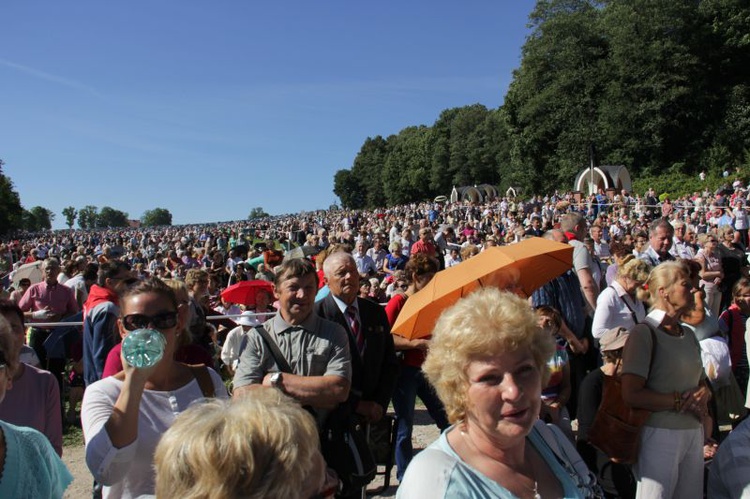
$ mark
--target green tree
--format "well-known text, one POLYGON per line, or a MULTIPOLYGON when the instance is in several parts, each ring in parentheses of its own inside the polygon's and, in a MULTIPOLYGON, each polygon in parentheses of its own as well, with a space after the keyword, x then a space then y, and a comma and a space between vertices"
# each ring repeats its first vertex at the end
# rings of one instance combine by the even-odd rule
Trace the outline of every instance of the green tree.
POLYGON ((97 227, 98 209, 96 206, 91 205, 87 205, 79 210, 78 215, 78 224, 81 229, 92 229, 97 227))
POLYGON ((587 164, 591 145, 599 143, 597 120, 601 90, 607 72, 606 59, 608 52, 606 37, 600 28, 601 11, 599 2, 591 0, 548 0, 538 2, 530 17, 532 31, 522 49, 522 60, 520 68, 516 70, 503 107, 512 141, 511 152, 511 165, 507 180, 529 192, 548 191, 561 185, 571 185, 576 173, 587 164))
POLYGON ((72 228, 78 215, 77 211, 73 206, 68 206, 62 210, 62 214, 66 219, 66 223, 69 229, 73 229, 72 228))
POLYGON ((5 164, 0 158, 0 236, 3 236, 21 228, 23 221, 23 209, 20 201, 20 197, 14 188, 12 181, 7 176, 3 174, 3 167, 5 164))
POLYGON ((127 227, 129 224, 128 214, 119 210, 106 206, 102 208, 97 217, 96 223, 96 227, 100 228, 113 227, 127 227))
POLYGON ((351 171, 346 169, 339 169, 334 176, 334 186, 333 191, 335 195, 339 197, 342 207, 346 209, 361 209, 365 207, 365 198, 363 189, 359 181, 351 171))
POLYGON ((431 129, 425 126, 404 128, 397 136, 388 137, 389 149, 381 175, 387 205, 403 204, 415 200, 424 199, 430 195, 429 184, 430 151, 431 129))
POLYGON ((364 196, 364 207, 372 208, 385 205, 386 199, 382 179, 382 171, 388 154, 389 146, 387 141, 379 135, 373 138, 367 138, 355 159, 351 169, 351 173, 359 184, 364 196))
POLYGON ((151 210, 147 210, 141 217, 141 223, 145 226, 149 227, 156 226, 167 226, 172 225, 172 215, 169 210, 162 208, 156 208, 151 210))
POLYGON ((262 207, 256 207, 252 209, 251 209, 250 213, 248 216, 248 220, 252 220, 261 218, 265 218, 271 216, 266 212, 264 211, 262 207))
POLYGON ((24 214, 23 218, 24 222, 23 229, 30 231, 50 230, 52 226, 52 222, 56 216, 52 211, 40 206, 36 206, 28 210, 24 210, 24 214))

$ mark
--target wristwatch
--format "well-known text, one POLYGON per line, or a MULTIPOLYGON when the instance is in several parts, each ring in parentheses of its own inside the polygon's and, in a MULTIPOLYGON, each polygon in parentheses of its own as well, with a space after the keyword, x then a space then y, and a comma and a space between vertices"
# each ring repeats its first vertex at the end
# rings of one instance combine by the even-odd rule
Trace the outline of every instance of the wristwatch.
POLYGON ((276 372, 271 375, 270 380, 271 385, 279 389, 283 392, 283 386, 282 382, 283 376, 281 372, 276 372))

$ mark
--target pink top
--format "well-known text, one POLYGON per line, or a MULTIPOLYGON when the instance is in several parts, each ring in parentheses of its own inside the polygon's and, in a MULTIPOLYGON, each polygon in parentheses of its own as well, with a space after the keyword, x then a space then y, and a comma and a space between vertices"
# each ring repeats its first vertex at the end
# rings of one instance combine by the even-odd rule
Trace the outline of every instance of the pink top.
POLYGON ((18 380, 13 380, 12 389, 6 391, 5 397, 0 406, 0 420, 19 426, 24 426, 33 428, 44 434, 50 441, 58 455, 62 456, 62 428, 59 387, 56 379, 51 373, 28 365, 23 363, 24 371, 18 380))
MULTIPOLYGON (((67 317, 78 312, 79 308, 73 289, 58 283, 49 286, 45 281, 31 285, 17 305, 25 312, 41 310, 48 308, 55 313, 58 319, 67 317)), ((42 322, 52 322, 46 320, 42 322)))

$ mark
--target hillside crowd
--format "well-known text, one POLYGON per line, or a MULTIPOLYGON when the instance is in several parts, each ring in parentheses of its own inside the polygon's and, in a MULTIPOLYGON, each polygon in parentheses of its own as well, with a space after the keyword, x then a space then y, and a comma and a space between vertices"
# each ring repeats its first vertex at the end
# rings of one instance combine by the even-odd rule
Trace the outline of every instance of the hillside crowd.
MULTIPOLYGON (((62 484, 50 496, 61 493, 71 478, 54 457, 61 454, 64 425, 83 425, 88 466, 97 482, 95 493, 110 497, 160 496, 188 474, 196 475, 190 486, 251 488, 297 486, 294 497, 355 497, 368 482, 335 461, 339 440, 322 438, 353 422, 372 427, 393 424, 399 497, 419 497, 427 488, 448 497, 468 490, 488 498, 509 491, 519 497, 584 496, 581 487, 569 496, 567 471, 555 465, 536 420, 552 424, 579 454, 607 497, 702 497, 737 497, 738 490, 750 494, 750 423, 745 419, 750 371, 747 348, 750 290, 748 190, 739 179, 718 189, 672 199, 649 190, 642 195, 621 191, 584 196, 571 192, 473 202, 426 202, 373 210, 329 210, 246 221, 149 228, 65 230, 19 235, 0 243, 0 272, 4 286, 0 309, 13 342, 0 341, 2 376, 14 382, 0 406, 0 421, 5 434, 30 426, 46 436, 53 452, 37 441, 39 456, 62 484), (533 445, 519 473, 496 475, 482 467, 491 452, 472 436, 483 417, 481 401, 494 399, 474 393, 473 367, 479 353, 467 350, 463 366, 467 393, 456 396, 435 363, 452 361, 442 342, 465 325, 438 322, 434 337, 404 338, 389 333, 406 301, 442 269, 457 266, 491 247, 513 244, 532 236, 573 245, 573 268, 525 298, 545 336, 529 344, 530 351, 548 352, 538 369, 540 387, 533 401, 509 403, 514 409, 501 417, 524 429, 533 445), (179 431, 216 434, 207 421, 220 426, 253 411, 294 428, 297 440, 318 429, 322 458, 318 464, 317 444, 295 458, 306 465, 238 484, 236 467, 216 461, 214 479, 182 453, 185 469, 174 470, 175 450, 186 438, 166 437, 179 431), (601 400, 603 376, 621 375, 623 396, 630 405, 650 410, 636 464, 614 463, 586 439, 601 400), (141 327, 157 328, 166 338, 165 361, 145 370, 134 369, 122 359, 120 338, 141 327), (429 448, 450 455, 450 465, 427 452, 411 461, 415 398, 419 397, 444 435, 429 448), (245 281, 267 281, 245 304, 229 301, 221 292, 245 281), (444 466, 452 482, 430 481, 435 466, 444 466), (226 410, 227 385, 244 410, 226 410), (479 480, 450 475, 465 465, 479 480), (218 399, 202 409, 188 407, 199 398, 218 399), (462 397, 479 397, 470 404, 455 402, 462 397), (37 276, 25 273, 41 261, 37 276)), ((484 293, 471 300, 477 310, 499 297, 517 307, 515 299, 484 293)), ((282 454, 284 443, 266 442, 262 452, 282 454)), ((506 309, 495 312, 514 324, 521 311, 506 309)), ((202 451, 210 452, 214 443, 206 436, 202 451)), ((455 349, 481 348, 466 340, 455 349)), ((6 472, 0 480, 0 497, 7 483, 6 472)), ((274 427, 269 430, 289 435, 292 430, 274 427)), ((248 423, 245 432, 264 431, 248 423)))

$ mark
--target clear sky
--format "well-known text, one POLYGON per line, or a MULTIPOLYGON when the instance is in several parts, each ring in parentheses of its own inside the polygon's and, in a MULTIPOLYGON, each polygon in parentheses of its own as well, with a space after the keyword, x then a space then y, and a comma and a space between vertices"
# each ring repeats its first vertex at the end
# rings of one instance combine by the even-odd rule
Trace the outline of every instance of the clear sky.
POLYGON ((528 33, 527 18, 535 3, 531 0, 331 1, 170 0, 148 1, 40 0, 1 2, 0 11, 0 156, 25 208, 40 205, 57 213, 53 228, 64 228, 63 207, 110 206, 139 219, 144 211, 158 207, 169 209, 176 224, 244 219, 256 205, 273 215, 324 208, 339 201, 332 191, 335 171, 350 167, 366 137, 395 134, 409 125, 432 125, 444 109, 480 103, 492 109, 501 105, 514 69, 520 64, 520 49, 528 33))

